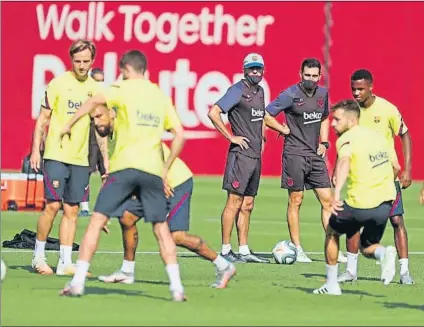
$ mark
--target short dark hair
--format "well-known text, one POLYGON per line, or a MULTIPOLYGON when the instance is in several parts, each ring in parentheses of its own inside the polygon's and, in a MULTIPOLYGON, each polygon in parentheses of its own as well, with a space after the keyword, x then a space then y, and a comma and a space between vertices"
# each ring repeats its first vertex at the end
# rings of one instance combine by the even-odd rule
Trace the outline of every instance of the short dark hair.
POLYGON ((121 57, 119 64, 121 68, 123 68, 127 65, 131 66, 136 72, 143 73, 146 71, 147 67, 147 59, 145 55, 141 52, 137 50, 131 50, 127 52, 121 57))
POLYGON ((87 49, 91 52, 92 58, 93 59, 95 58, 96 54, 96 47, 93 42, 86 40, 81 39, 73 42, 70 47, 69 52, 70 57, 73 58, 73 55, 77 53, 81 52, 87 49))
POLYGON ((354 72, 351 77, 351 81, 356 81, 364 79, 365 80, 371 83, 373 82, 373 77, 370 71, 369 71, 365 69, 359 69, 354 72))
POLYGON ((338 102, 334 105, 332 107, 332 111, 334 112, 338 110, 343 110, 347 112, 354 113, 359 119, 360 115, 360 108, 358 104, 355 100, 349 100, 351 99, 347 100, 343 100, 338 102))
POLYGON ((318 68, 320 73, 321 73, 321 64, 319 60, 315 58, 308 58, 304 60, 301 65, 301 71, 302 73, 305 67, 312 68, 318 68))
POLYGON ((102 69, 100 68, 93 68, 91 71, 91 77, 92 77, 96 74, 103 74, 104 76, 104 73, 102 69))

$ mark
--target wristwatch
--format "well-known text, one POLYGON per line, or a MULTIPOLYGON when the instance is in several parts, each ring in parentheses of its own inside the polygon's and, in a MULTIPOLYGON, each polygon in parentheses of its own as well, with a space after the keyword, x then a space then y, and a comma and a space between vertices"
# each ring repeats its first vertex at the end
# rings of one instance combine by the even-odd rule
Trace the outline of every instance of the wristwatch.
POLYGON ((329 149, 330 145, 329 142, 322 142, 320 143, 326 147, 326 149, 329 149))

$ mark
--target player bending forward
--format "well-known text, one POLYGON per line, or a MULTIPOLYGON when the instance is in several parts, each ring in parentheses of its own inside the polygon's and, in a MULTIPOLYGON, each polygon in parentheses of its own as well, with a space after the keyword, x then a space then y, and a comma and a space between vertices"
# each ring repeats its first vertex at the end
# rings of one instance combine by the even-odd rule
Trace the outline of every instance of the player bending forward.
MULTIPOLYGON (((167 196, 171 195, 167 177, 170 168, 182 149, 184 141, 184 131, 170 99, 156 85, 145 79, 145 72, 147 68, 147 59, 144 54, 134 49, 124 54, 120 60, 120 69, 124 79, 84 103, 71 119, 60 135, 70 135, 71 127, 83 116, 92 112, 100 105, 106 105, 110 108, 116 108, 117 114, 114 130, 115 144, 110 161, 110 173, 98 195, 95 207, 81 244, 75 275, 71 282, 66 285, 60 294, 64 295, 81 296, 84 292, 86 275, 92 258, 97 248, 101 232, 111 215, 136 192, 143 204, 145 221, 152 223, 155 236, 159 245, 161 256, 165 264, 170 283, 170 290, 174 301, 180 302, 185 300, 184 291, 181 281, 175 243, 171 235, 166 219, 168 213, 167 196), (174 134, 168 159, 164 163, 161 145, 162 134, 166 129, 174 134)), ((106 130, 111 126, 105 126, 106 130)))
POLYGON ((348 240, 363 228, 360 237, 360 246, 362 254, 367 257, 373 257, 381 262, 381 279, 386 286, 393 280, 396 268, 395 264, 396 250, 393 246, 384 247, 379 243, 383 235, 392 205, 396 197, 396 189, 393 181, 400 168, 394 152, 385 138, 378 133, 368 128, 359 126, 360 108, 354 100, 341 101, 334 106, 332 125, 339 137, 336 144, 338 156, 335 173, 336 181, 332 206, 332 214, 330 218, 325 241, 327 281, 321 288, 314 290, 313 294, 320 294, 341 295, 341 290, 337 279, 338 269, 337 259, 339 248, 339 235, 346 234, 348 240), (347 180, 347 197, 345 201, 341 201, 341 191, 347 180))
MULTIPOLYGON (((217 280, 212 286, 216 288, 225 288, 230 279, 235 275, 236 269, 234 265, 208 247, 204 240, 197 236, 188 234, 190 213, 190 204, 193 188, 193 174, 187 166, 181 159, 177 158, 169 171, 168 178, 170 184, 173 189, 173 196, 169 199, 170 209, 167 219, 171 233, 176 245, 184 247, 210 261, 216 266, 216 270, 217 280)), ((124 260, 121 269, 108 276, 100 276, 99 280, 109 283, 118 283, 130 284, 134 283, 135 261, 135 256, 138 240, 138 231, 136 225, 137 221, 144 216, 143 206, 139 199, 135 196, 128 200, 117 210, 110 216, 115 217, 120 217, 119 221, 121 226, 124 244, 124 260)), ((94 121, 95 127, 99 134, 104 135, 107 130, 107 126, 111 126, 110 132, 109 147, 112 150, 114 146, 113 123, 114 125, 115 114, 113 110, 101 110, 101 108, 97 108, 91 115, 94 121)), ((164 160, 168 159, 170 152, 169 148, 163 143, 164 160)))

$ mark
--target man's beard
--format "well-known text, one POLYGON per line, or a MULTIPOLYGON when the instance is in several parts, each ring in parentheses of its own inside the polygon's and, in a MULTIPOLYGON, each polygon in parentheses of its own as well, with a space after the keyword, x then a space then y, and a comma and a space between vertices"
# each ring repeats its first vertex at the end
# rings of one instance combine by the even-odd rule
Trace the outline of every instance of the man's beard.
POLYGON ((105 137, 109 135, 110 134, 110 130, 111 130, 110 126, 104 126, 106 127, 102 127, 104 128, 100 130, 101 129, 96 129, 98 134, 102 137, 105 137))

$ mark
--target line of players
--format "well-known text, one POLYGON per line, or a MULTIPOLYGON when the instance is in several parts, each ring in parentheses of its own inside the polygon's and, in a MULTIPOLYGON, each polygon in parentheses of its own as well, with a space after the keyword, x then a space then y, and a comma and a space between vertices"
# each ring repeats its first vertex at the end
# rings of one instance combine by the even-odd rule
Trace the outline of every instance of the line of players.
MULTIPOLYGON (((201 238, 188 234, 190 201, 193 188, 191 171, 178 157, 183 145, 183 130, 171 102, 156 85, 144 79, 147 62, 145 56, 137 51, 129 51, 121 57, 120 66, 124 79, 105 90, 88 75, 97 53, 93 43, 82 40, 73 43, 69 51, 73 69, 51 81, 47 88, 35 129, 31 165, 33 169, 39 169, 41 160, 39 149, 46 122, 50 121, 44 157, 46 208, 38 222, 36 245, 32 262, 33 269, 42 274, 52 274, 53 270, 47 264, 44 250, 45 242, 62 200, 64 212, 60 228, 60 256, 56 274, 75 276, 63 291, 64 295, 82 295, 90 261, 97 246, 99 235, 109 217, 119 217, 124 236, 125 252, 123 264, 119 272, 99 278, 106 282, 134 283, 135 251, 138 239, 135 222, 142 217, 152 223, 169 278, 172 298, 182 302, 185 298, 176 257, 175 244, 186 247, 213 262, 217 271, 217 280, 212 286, 223 289, 236 271, 232 262, 269 262, 250 251, 247 242, 250 216, 258 189, 261 169, 261 156, 266 140, 264 135, 265 125, 285 136, 283 159, 282 187, 290 190, 287 217, 291 238, 298 248, 298 262, 310 262, 299 243, 299 211, 305 189, 313 189, 322 206, 322 221, 328 235, 347 232, 332 226, 331 220, 340 208, 339 199, 332 197, 330 180, 324 160, 329 144, 328 139, 329 121, 328 90, 318 85, 321 74, 321 64, 315 59, 306 59, 301 66, 301 82, 285 90, 265 108, 263 90, 259 85, 264 72, 264 60, 259 54, 248 54, 243 63, 244 79, 230 87, 226 94, 212 107, 209 116, 214 125, 230 142, 223 188, 228 191, 227 203, 222 215, 222 250, 220 256, 211 250, 201 238), (96 131, 96 138, 105 160, 105 180, 81 246, 79 258, 75 267, 72 263, 71 257, 79 204, 87 195, 89 177, 88 148, 90 121, 88 114, 92 117, 96 131), (230 241, 232 227, 236 219, 239 239, 239 254, 232 252, 230 241), (163 130, 170 130, 175 136, 170 149, 160 142, 163 130), (221 118, 221 113, 228 113, 232 134, 228 131, 221 118), (287 124, 281 124, 273 117, 285 111, 287 124), (133 153, 143 153, 143 158, 136 158, 133 153)), ((393 135, 402 135, 405 152, 405 169, 401 176, 402 187, 410 186, 410 136, 396 107, 372 94, 372 75, 363 69, 352 76, 352 88, 362 117, 368 112, 393 146, 393 135)), ((406 231, 403 222, 403 210, 398 186, 398 195, 389 214, 394 227, 401 266, 401 283, 413 284, 408 268, 406 231)), ((339 277, 339 281, 356 280, 359 229, 348 233, 347 271, 339 277)), ((382 265, 387 272, 387 256, 380 250, 382 265)), ((351 113, 344 105, 339 111, 351 113)), ((343 260, 343 256, 336 252, 336 259, 343 260)))

